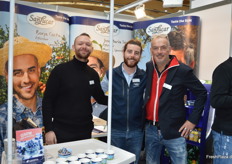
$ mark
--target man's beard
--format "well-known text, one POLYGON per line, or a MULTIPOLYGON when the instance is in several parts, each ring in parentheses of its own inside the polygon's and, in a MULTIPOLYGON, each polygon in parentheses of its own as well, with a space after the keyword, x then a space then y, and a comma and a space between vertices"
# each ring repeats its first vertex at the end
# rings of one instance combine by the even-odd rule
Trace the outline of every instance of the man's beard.
POLYGON ((127 67, 132 68, 136 66, 137 66, 137 65, 139 61, 133 60, 136 62, 132 64, 129 63, 127 59, 124 58, 124 63, 125 63, 127 67))
POLYGON ((82 59, 87 60, 91 53, 91 52, 88 53, 84 55, 80 54, 82 53, 76 52, 76 56, 78 59, 82 59))

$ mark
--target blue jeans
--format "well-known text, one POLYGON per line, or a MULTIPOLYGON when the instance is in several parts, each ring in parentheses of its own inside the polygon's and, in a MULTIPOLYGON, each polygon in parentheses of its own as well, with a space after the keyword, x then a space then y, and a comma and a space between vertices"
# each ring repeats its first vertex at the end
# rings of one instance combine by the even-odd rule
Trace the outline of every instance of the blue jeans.
POLYGON ((136 155, 136 162, 134 163, 138 164, 139 159, 142 146, 144 133, 142 130, 127 131, 123 131, 112 129, 111 132, 111 143, 112 145, 120 148, 132 153, 136 155))
POLYGON ((146 160, 146 164, 160 164, 160 159, 161 153, 163 146, 165 146, 170 156, 171 160, 173 164, 187 164, 187 154, 186 141, 184 137, 174 138, 176 139, 165 140, 160 132, 160 130, 158 130, 156 126, 148 124, 146 124, 145 131, 145 140, 146 160))
MULTIPOLYGON (((213 137, 214 153, 213 160, 214 164, 232 164, 232 136, 223 135, 222 133, 218 133, 218 132, 212 130, 213 137)), ((208 158, 207 155, 206 158, 208 158)))

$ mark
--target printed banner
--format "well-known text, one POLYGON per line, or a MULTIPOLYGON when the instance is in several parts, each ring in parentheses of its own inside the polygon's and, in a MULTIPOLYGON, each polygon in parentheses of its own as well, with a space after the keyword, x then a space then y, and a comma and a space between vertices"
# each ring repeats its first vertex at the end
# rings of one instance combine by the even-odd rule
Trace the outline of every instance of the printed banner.
POLYGON ((153 34, 167 34, 169 38, 171 47, 172 48, 171 53, 172 55, 176 55, 181 62, 186 64, 195 69, 198 62, 198 42, 200 26, 199 27, 200 22, 200 18, 196 16, 184 16, 182 17, 176 17, 163 19, 159 19, 140 22, 136 22, 132 25, 134 25, 134 38, 138 39, 142 42, 144 49, 141 60, 139 63, 140 68, 146 69, 145 63, 151 60, 150 48, 150 44, 151 38, 153 34))
MULTIPOLYGON (((69 60, 69 16, 65 14, 36 8, 18 4, 15 4, 15 14, 14 18, 15 23, 14 36, 14 56, 17 56, 21 54, 32 54, 37 57, 41 70, 39 81, 41 89, 38 93, 42 96, 46 82, 51 71, 56 65, 69 60)), ((2 1, 0 3, 0 68, 0 90, 1 94, 0 99, 0 104, 6 102, 6 90, 7 86, 5 77, 7 77, 7 71, 8 51, 9 27, 10 19, 9 7, 10 3, 2 1)), ((19 65, 18 69, 22 69, 22 65, 19 65)), ((14 91, 16 91, 16 86, 14 82, 14 91)), ((37 85, 38 81, 34 83, 37 85)), ((34 89, 38 89, 35 86, 34 89)))

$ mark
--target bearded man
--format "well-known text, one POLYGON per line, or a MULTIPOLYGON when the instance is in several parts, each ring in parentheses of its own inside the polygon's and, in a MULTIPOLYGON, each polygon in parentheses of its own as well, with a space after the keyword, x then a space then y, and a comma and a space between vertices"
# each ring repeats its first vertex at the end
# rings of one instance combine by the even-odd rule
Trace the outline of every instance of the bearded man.
MULTIPOLYGON (((124 47, 123 52, 124 62, 121 63, 121 65, 113 69, 112 99, 112 120, 111 141, 112 145, 120 148, 135 154, 136 156, 136 164, 138 163, 143 141, 144 112, 143 107, 143 96, 145 88, 146 82, 146 74, 144 70, 139 69, 137 65, 141 58, 142 50, 142 45, 140 41, 133 39, 127 42, 124 47)), ((108 72, 107 72, 101 83, 103 90, 107 92, 108 86, 108 72)))
POLYGON ((96 71, 87 65, 89 56, 93 50, 92 44, 89 34, 83 33, 76 37, 72 48, 75 53, 74 59, 66 63, 63 63, 55 67, 51 73, 47 82, 46 89, 43 100, 43 117, 45 129, 45 139, 47 144, 51 144, 74 141, 78 140, 87 139, 91 138, 91 133, 94 126, 92 120, 92 106, 90 100, 92 96, 98 103, 102 104, 107 105, 107 98, 101 88, 100 84, 100 80, 98 75, 96 71))

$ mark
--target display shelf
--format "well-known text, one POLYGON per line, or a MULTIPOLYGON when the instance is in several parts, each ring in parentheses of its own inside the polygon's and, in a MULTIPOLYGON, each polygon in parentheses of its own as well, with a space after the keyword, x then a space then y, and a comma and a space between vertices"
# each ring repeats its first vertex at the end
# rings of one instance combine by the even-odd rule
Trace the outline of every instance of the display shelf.
MULTIPOLYGON (((207 91, 207 99, 204 108, 204 110, 198 124, 197 124, 196 128, 201 128, 200 142, 195 142, 190 140, 186 140, 187 142, 187 144, 193 145, 199 147, 200 151, 200 155, 199 164, 205 164, 205 160, 206 154, 205 156, 206 146, 206 135, 208 119, 210 107, 210 91, 211 85, 209 84, 204 84, 205 87, 207 91)), ((195 100, 195 96, 189 91, 188 90, 187 99, 188 100, 195 100)), ((187 116, 188 118, 188 114, 191 114, 191 110, 193 110, 193 106, 186 106, 187 114, 188 112, 187 116)))

